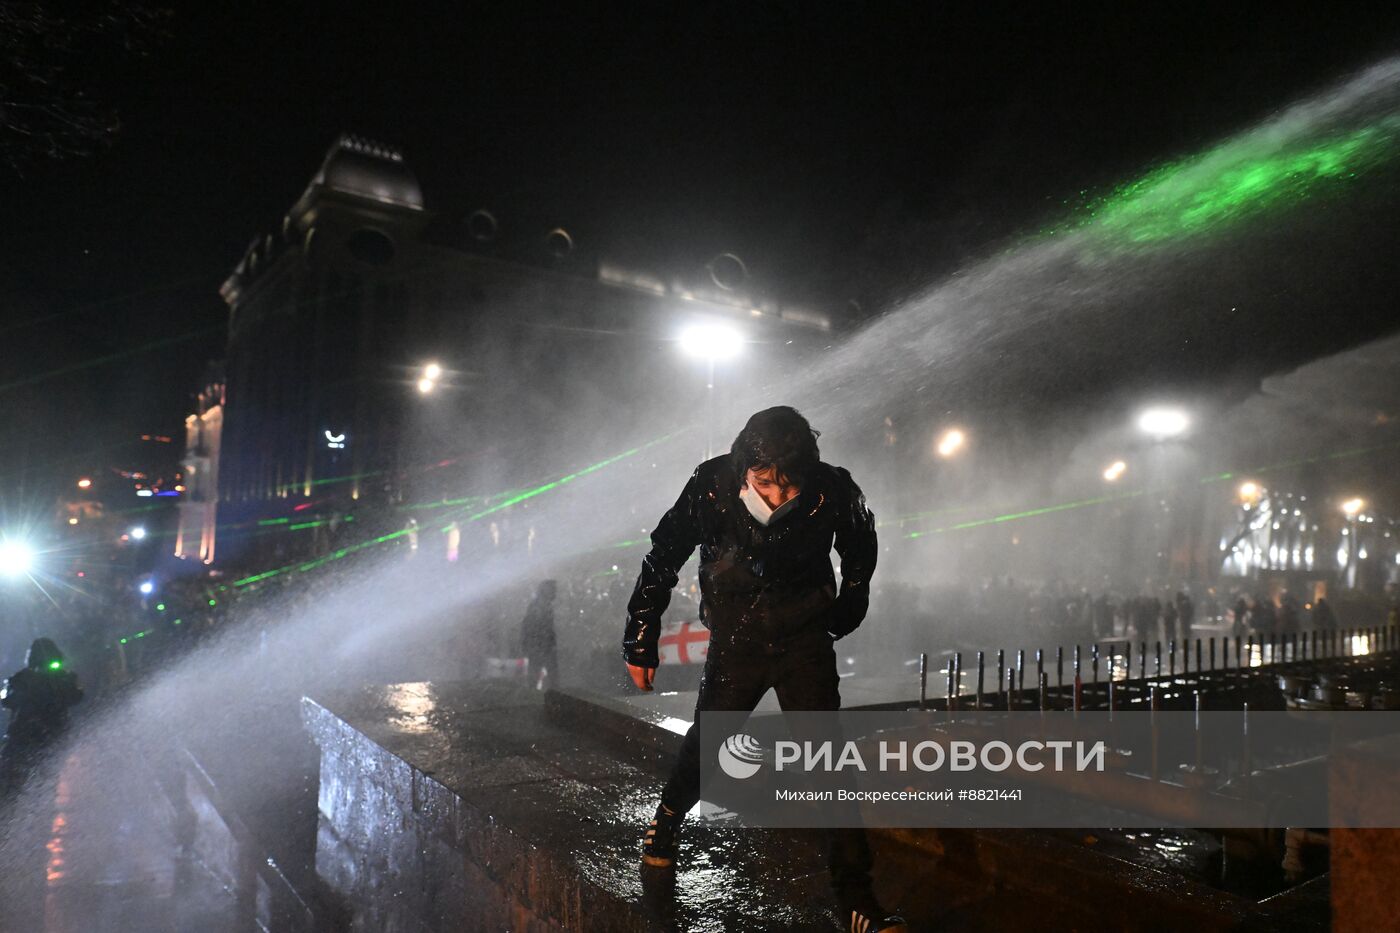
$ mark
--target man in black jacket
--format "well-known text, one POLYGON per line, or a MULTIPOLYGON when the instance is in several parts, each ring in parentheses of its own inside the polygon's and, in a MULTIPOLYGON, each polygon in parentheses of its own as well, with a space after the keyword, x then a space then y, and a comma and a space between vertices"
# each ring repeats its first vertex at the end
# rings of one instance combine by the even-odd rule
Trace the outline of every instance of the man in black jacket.
MULTIPOLYGON (((751 711, 770 687, 784 710, 836 710, 840 708, 839 685, 833 642, 855 630, 865 617, 878 550, 874 519, 860 490, 846 470, 820 461, 815 432, 796 410, 782 405, 753 415, 727 454, 702 463, 652 534, 652 543, 630 600, 623 649, 630 676, 640 690, 650 690, 658 658, 658 632, 681 566, 700 547, 701 620, 710 630, 710 642, 695 711, 751 711), (839 593, 830 556, 833 544, 842 561, 839 593)), ((862 829, 831 830, 830 869, 843 921, 862 931, 903 929, 902 921, 881 911, 870 885, 871 855, 862 829)), ((674 864, 678 826, 700 797, 699 728, 693 723, 682 744, 677 763, 643 843, 643 862, 660 868, 674 864)))
POLYGON ((10 796, 22 785, 27 773, 39 760, 41 755, 66 732, 70 708, 82 699, 83 691, 78 687, 76 675, 69 671, 63 654, 51 639, 42 637, 34 640, 28 652, 26 667, 10 676, 0 690, 0 705, 11 713, 0 752, 0 799, 10 796))

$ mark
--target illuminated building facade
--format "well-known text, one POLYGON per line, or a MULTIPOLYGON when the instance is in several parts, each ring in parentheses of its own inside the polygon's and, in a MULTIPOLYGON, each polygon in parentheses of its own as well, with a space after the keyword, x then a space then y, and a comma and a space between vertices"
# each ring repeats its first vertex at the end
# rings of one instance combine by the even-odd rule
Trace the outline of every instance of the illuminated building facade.
MULTIPOLYGON (((696 319, 727 321, 775 355, 825 336, 831 324, 812 312, 759 301, 743 293, 746 271, 736 257, 720 256, 686 280, 667 281, 606 263, 561 227, 513 231, 489 211, 434 213, 400 152, 361 139, 342 137, 275 232, 255 239, 220 291, 231 310, 218 479, 223 528, 294 513, 305 518, 362 504, 507 488, 558 450, 603 453, 659 401, 703 399, 705 375, 675 352, 676 334, 696 319)), ((717 406, 761 374, 735 368, 716 393, 717 406)))
POLYGON ((217 523, 219 455, 222 435, 225 386, 222 367, 214 364, 206 372, 203 385, 196 397, 196 411, 186 418, 185 452, 182 460, 183 488, 179 503, 179 522, 174 551, 176 557, 209 564, 214 561, 217 523))

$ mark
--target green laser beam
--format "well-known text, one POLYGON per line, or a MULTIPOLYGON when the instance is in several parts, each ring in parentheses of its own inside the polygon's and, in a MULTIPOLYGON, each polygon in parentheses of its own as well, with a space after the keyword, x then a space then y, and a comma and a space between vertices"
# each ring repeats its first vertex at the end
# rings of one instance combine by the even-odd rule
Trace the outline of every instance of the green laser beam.
POLYGON ((1082 230, 1111 245, 1133 247, 1180 240, 1224 229, 1273 210, 1296 206, 1316 197, 1343 192, 1352 181, 1394 159, 1400 137, 1400 119, 1391 114, 1363 126, 1319 131, 1301 123, 1290 127, 1287 115, 1272 123, 1230 139, 1200 153, 1161 166, 1089 202, 1060 224, 1041 231, 1048 237, 1082 230))
MULTIPOLYGON (((1134 498, 1147 494, 1181 487, 1177 485, 1153 489, 1129 491, 1113 495, 1097 497, 978 519, 971 521, 907 534, 902 538, 910 539, 985 526, 1134 498)), ((1227 481, 1241 475, 1261 475, 1293 467, 1331 460, 1346 459, 1386 450, 1400 448, 1400 442, 1387 443, 1294 459, 1252 469, 1229 471, 1208 475, 1199 479, 1195 484, 1204 485, 1227 481)))
MULTIPOLYGON (((672 432, 555 480, 511 496, 502 502, 465 517, 464 522, 477 521, 503 509, 551 491, 674 438, 681 432, 672 432)), ((293 563, 234 581, 234 587, 242 587, 290 572, 307 572, 366 549, 398 539, 422 529, 405 528, 339 549, 314 560, 293 563)), ((446 533, 451 523, 440 527, 446 533)))
POLYGON ((0 393, 47 381, 56 378, 167 347, 212 333, 217 330, 225 330, 227 325, 219 324, 150 342, 140 346, 116 352, 2 384, 0 384, 0 393))

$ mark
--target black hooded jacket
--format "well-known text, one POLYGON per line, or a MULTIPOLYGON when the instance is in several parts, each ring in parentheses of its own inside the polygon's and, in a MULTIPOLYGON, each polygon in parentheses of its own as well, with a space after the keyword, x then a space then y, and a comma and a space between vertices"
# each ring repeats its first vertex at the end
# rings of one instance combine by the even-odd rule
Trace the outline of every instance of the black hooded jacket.
POLYGON ((77 685, 77 676, 63 668, 64 657, 52 640, 40 637, 34 641, 28 653, 27 666, 10 677, 0 692, 0 705, 13 711, 6 735, 8 749, 41 744, 63 731, 67 724, 69 708, 81 700, 83 692, 77 685))
POLYGON ((700 552, 701 620, 711 631, 711 649, 738 645, 750 650, 773 652, 801 637, 843 637, 861 624, 868 608, 870 582, 878 554, 874 519, 858 486, 844 468, 821 463, 805 478, 795 507, 766 527, 754 519, 738 496, 741 484, 728 454, 702 463, 651 535, 652 549, 645 559, 629 604, 623 651, 628 664, 657 667, 660 624, 681 568, 698 545, 700 552), (830 555, 833 544, 841 560, 841 585, 838 597, 830 555))

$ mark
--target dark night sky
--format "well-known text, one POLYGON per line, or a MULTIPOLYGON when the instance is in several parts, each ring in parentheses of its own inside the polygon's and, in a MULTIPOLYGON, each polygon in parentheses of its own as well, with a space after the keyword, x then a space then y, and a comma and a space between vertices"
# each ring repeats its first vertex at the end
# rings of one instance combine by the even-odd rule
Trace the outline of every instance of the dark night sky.
MULTIPOLYGON (((220 356, 224 310, 215 290, 253 235, 272 229, 302 189, 335 135, 350 130, 403 147, 432 207, 451 211, 488 205, 508 222, 562 224, 603 252, 657 268, 697 263, 725 248, 746 257, 757 281, 782 294, 834 307, 856 297, 869 310, 1056 214, 1066 197, 1129 178, 1156 161, 1194 151, 1319 87, 1400 49, 1400 16, 1372 5, 1229 8, 1022 4, 606 4, 607 11, 510 3, 443 5, 452 15, 433 15, 426 4, 357 10, 330 4, 207 3, 171 17, 165 42, 118 74, 93 74, 94 93, 119 109, 125 127, 110 149, 86 158, 38 164, 0 179, 7 220, 0 260, 0 461, 40 468, 138 431, 176 429, 204 360, 220 356), (55 371, 111 356, 111 361, 59 375, 55 371), (169 346, 132 354, 137 346, 177 338, 169 346)), ((1375 314, 1338 322, 1337 343, 1355 342, 1378 333, 1375 314)))

